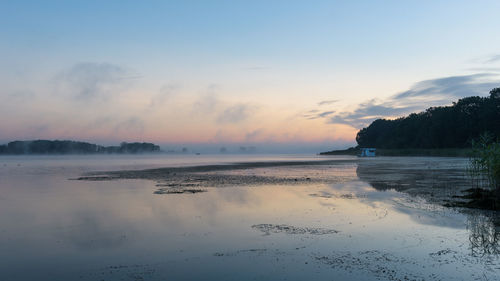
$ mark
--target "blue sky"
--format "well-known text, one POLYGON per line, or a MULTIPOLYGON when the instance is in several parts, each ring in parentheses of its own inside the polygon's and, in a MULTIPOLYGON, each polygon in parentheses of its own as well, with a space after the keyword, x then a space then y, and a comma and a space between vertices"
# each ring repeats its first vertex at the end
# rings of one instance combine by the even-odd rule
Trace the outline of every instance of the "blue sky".
POLYGON ((487 88, 499 82, 498 73, 500 68, 499 1, 1 1, 0 18, 0 97, 10 102, 0 112, 0 140, 36 138, 75 138, 105 142, 138 139, 168 144, 236 144, 275 143, 331 146, 353 144, 356 131, 376 117, 392 118, 433 105, 444 105, 464 95, 487 94, 487 88), (423 88, 434 87, 416 95, 403 100, 401 94, 423 88), (449 92, 454 88, 442 82, 458 84, 469 91, 449 92))

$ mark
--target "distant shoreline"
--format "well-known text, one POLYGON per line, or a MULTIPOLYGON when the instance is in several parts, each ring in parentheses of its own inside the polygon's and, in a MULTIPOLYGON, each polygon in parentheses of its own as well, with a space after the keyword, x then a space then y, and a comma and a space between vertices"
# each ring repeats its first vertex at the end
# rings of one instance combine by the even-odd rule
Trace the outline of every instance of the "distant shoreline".
POLYGON ((135 142, 131 143, 123 142, 118 146, 104 146, 85 142, 69 140, 35 140, 21 141, 17 140, 8 143, 4 145, 0 145, 0 155, 72 155, 70 154, 81 155, 108 154, 133 154, 154 153, 158 153, 162 152, 159 146, 152 143, 140 142, 135 142))
MULTIPOLYGON (((377 149, 376 154, 378 156, 423 156, 446 157, 467 157, 471 156, 472 149, 466 148, 453 148, 431 149, 403 148, 405 149, 377 149)), ((319 155, 358 155, 361 149, 352 147, 347 149, 341 150, 336 150, 324 152, 320 152, 319 155)))

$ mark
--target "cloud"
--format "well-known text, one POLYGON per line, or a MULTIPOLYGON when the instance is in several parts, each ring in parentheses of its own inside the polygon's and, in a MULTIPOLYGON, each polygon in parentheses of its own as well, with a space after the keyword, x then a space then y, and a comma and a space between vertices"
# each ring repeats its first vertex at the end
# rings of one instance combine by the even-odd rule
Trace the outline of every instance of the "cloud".
POLYGON ((118 86, 122 86, 129 81, 140 77, 132 75, 124 68, 115 64, 105 63, 98 63, 86 62, 76 64, 70 68, 61 72, 60 74, 55 77, 57 92, 61 93, 75 99, 88 101, 97 98, 103 98, 122 89, 118 86))
POLYGON ((214 121, 220 124, 226 123, 224 124, 238 123, 246 120, 257 107, 253 105, 242 103, 232 104, 222 100, 220 100, 217 93, 219 88, 218 86, 213 84, 206 89, 193 104, 192 110, 193 114, 204 115, 204 118, 215 118, 214 121))
POLYGON ((344 124, 349 125, 355 128, 360 128, 364 127, 369 124, 373 121, 380 118, 389 117, 401 116, 415 111, 425 109, 421 106, 405 106, 395 107, 392 102, 387 102, 379 103, 374 100, 364 103, 360 104, 354 111, 350 112, 342 112, 336 115, 329 118, 326 122, 333 124, 344 124))
POLYGON ((123 133, 123 132, 131 134, 141 134, 143 133, 145 128, 145 124, 143 120, 137 117, 133 116, 119 123, 114 127, 114 131, 117 133, 123 133))
POLYGON ((180 87, 179 85, 172 83, 162 86, 161 88, 157 94, 152 97, 150 103, 150 107, 160 106, 164 105, 167 100, 172 97, 176 95, 180 87))
POLYGON ((314 119, 323 118, 328 116, 336 112, 334 111, 329 111, 319 112, 319 110, 311 110, 307 113, 315 113, 313 114, 307 114, 303 116, 310 120, 314 119))
POLYGON ((213 113, 219 101, 216 95, 208 94, 204 96, 203 96, 194 103, 193 107, 193 111, 197 113, 213 113))
POLYGON ((222 112, 218 115, 217 120, 218 123, 238 123, 247 119, 253 109, 253 107, 247 104, 238 104, 228 107, 222 112))
POLYGON ((318 116, 321 117, 325 117, 330 115, 336 112, 334 111, 324 111, 326 112, 319 113, 318 116))
POLYGON ((256 130, 246 133, 245 138, 246 141, 251 142, 256 141, 264 135, 264 130, 262 129, 256 129, 256 130))
POLYGON ((329 105, 337 102, 340 100, 327 100, 319 102, 318 101, 318 106, 329 105))
POLYGON ((214 136, 214 140, 217 142, 222 143, 227 141, 228 140, 233 138, 233 135, 232 135, 226 131, 222 129, 218 129, 215 134, 214 136))
POLYGON ((50 126, 47 124, 40 124, 36 125, 32 125, 28 126, 28 130, 33 137, 33 138, 37 138, 39 136, 44 135, 50 132, 50 126))
POLYGON ((409 90, 396 94, 384 100, 378 100, 374 99, 361 103, 353 111, 345 112, 340 112, 328 118, 326 122, 334 124, 346 124, 356 128, 361 128, 366 126, 378 118, 391 118, 403 116, 413 112, 421 111, 433 106, 437 106, 450 104, 460 98, 470 96, 487 95, 491 89, 500 85, 500 78, 498 74, 490 73, 478 73, 476 74, 457 76, 453 76, 422 81, 414 84, 409 90))
POLYGON ((493 63, 499 61, 500 61, 500 54, 495 54, 497 55, 492 55, 488 57, 484 60, 484 63, 493 63))
POLYGON ((30 101, 36 98, 36 96, 34 92, 29 90, 18 90, 5 95, 5 99, 9 101, 9 102, 24 103, 28 101, 30 101))
POLYGON ((482 65, 493 64, 500 61, 500 54, 489 54, 491 55, 486 55, 477 57, 469 60, 467 62, 469 63, 482 65))
POLYGON ((104 116, 96 118, 88 123, 84 128, 86 130, 91 130, 96 129, 109 127, 115 120, 116 119, 111 116, 104 116))
POLYGON ((398 99, 412 97, 419 97, 426 96, 424 97, 436 96, 460 98, 467 96, 483 95, 496 86, 498 86, 499 82, 498 75, 491 73, 480 73, 476 74, 459 76, 454 76, 422 81, 415 84, 407 91, 395 95, 393 99, 398 99))
POLYGON ((470 71, 481 72, 500 72, 500 67, 496 67, 492 66, 494 67, 474 67, 468 68, 466 69, 470 71))
POLYGON ((193 111, 194 113, 203 114, 209 114, 214 112, 220 102, 218 98, 216 93, 218 89, 218 85, 213 84, 209 86, 208 86, 206 90, 193 105, 193 111))

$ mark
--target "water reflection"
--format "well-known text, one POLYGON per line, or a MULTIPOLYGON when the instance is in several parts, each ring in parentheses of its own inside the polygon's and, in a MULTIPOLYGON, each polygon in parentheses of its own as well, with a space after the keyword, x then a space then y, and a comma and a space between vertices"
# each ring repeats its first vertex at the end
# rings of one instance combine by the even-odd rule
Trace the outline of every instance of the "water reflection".
POLYGON ((106 250, 123 247, 126 243, 131 243, 127 240, 127 236, 132 231, 130 227, 126 229, 117 227, 110 227, 110 224, 102 220, 110 215, 88 212, 84 213, 78 212, 74 214, 68 214, 71 224, 69 225, 62 225, 54 232, 55 238, 65 243, 68 243, 78 249, 83 251, 100 250, 106 250))
POLYGON ((496 255, 500 254, 500 219, 497 214, 492 213, 490 214, 474 212, 474 214, 469 214, 467 217, 467 228, 469 232, 469 239, 471 252, 473 256, 496 255))
MULTIPOLYGON (((102 182, 67 181, 79 171, 58 174, 45 170, 35 173, 0 174, 0 215, 0 280, 7 280, 213 280, 307 280, 330 280, 333 275, 342 280, 403 280, 409 274, 419 280, 446 280, 471 279, 485 271, 480 258, 470 260, 469 241, 477 255, 488 253, 498 254, 498 232, 492 219, 470 217, 467 231, 464 224, 468 219, 462 214, 454 214, 447 209, 436 211, 423 208, 420 201, 410 206, 404 193, 377 187, 378 180, 364 173, 376 162, 368 162, 352 165, 263 169, 250 172, 268 175, 310 176, 339 179, 334 185, 324 183, 284 185, 234 186, 222 188, 208 188, 208 192, 196 194, 154 195, 155 181, 121 180, 102 182), (28 271, 23 265, 33 265, 28 271)), ((492 263, 492 270, 485 273, 490 281, 498 272, 498 263, 492 263)), ((412 172, 404 171, 393 175, 399 177, 412 172)), ((85 171, 97 169, 91 164, 85 171)))
MULTIPOLYGON (((443 226, 450 223, 450 220, 436 219, 426 206, 427 202, 435 203, 435 210, 439 210, 440 206, 459 191, 469 187, 470 182, 464 175, 464 159, 416 158, 410 161, 406 158, 398 159, 371 161, 360 161, 356 170, 357 177, 366 182, 379 191, 397 190, 412 195, 413 207, 417 209, 426 209, 427 213, 409 208, 399 208, 400 212, 408 213, 412 219, 421 223, 439 225, 443 226)), ((475 210, 473 211, 462 209, 459 212, 467 214, 466 226, 469 236, 469 247, 473 256, 500 255, 500 218, 498 212, 475 210)), ((460 228, 460 224, 452 226, 460 228)))
POLYGON ((465 168, 467 164, 467 159, 463 158, 414 157, 388 157, 379 159, 364 159, 358 162, 356 173, 358 178, 368 183, 377 190, 384 190, 393 189, 399 191, 422 194, 431 193, 435 196, 450 195, 447 193, 471 184, 465 174, 465 168))

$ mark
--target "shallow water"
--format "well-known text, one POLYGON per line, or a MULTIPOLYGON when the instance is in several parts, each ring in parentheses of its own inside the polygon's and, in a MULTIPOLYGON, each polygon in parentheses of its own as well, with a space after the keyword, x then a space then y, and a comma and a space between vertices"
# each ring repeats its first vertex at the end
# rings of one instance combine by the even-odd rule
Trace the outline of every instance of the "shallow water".
MULTIPOLYGON (((273 155, 245 156, 110 156, 0 157, 0 280, 307 280, 496 280, 500 274, 499 244, 500 230, 494 225, 495 215, 482 212, 466 212, 441 207, 412 194, 398 192, 393 189, 377 190, 369 180, 363 181, 358 176, 358 165, 382 165, 391 158, 365 162, 349 157, 327 159, 351 159, 352 163, 330 166, 284 167, 262 168, 227 172, 231 174, 245 174, 283 177, 296 175, 312 177, 335 175, 335 180, 329 183, 319 182, 272 185, 268 184, 204 187, 208 192, 189 194, 153 194, 158 188, 155 181, 138 179, 103 181, 81 181, 67 180, 91 171, 129 170, 173 166, 205 165, 249 161, 325 160, 324 157, 301 155, 277 156, 273 155)), ((446 163, 450 158, 396 158, 407 163, 426 161, 433 164, 446 163)))

